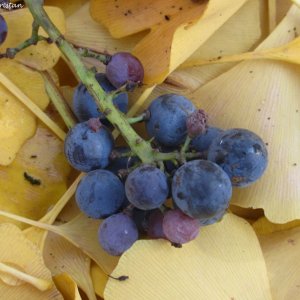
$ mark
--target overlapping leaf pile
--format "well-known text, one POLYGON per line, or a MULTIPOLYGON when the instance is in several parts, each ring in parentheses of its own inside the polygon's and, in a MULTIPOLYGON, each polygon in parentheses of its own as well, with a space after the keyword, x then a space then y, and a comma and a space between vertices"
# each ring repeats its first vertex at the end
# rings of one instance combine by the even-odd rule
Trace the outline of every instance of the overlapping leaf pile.
MULTIPOLYGON (((198 238, 181 249, 174 248, 165 240, 140 240, 119 259, 106 254, 97 243, 97 231, 100 221, 90 219, 80 214, 72 197, 81 176, 72 171, 64 159, 62 148, 64 133, 57 125, 63 124, 52 110, 39 70, 49 70, 53 77, 65 85, 74 85, 76 79, 68 65, 55 46, 42 42, 18 54, 15 60, 0 59, 0 239, 0 295, 6 299, 83 299, 167 299, 299 299, 300 249, 300 151, 300 75, 299 56, 300 8, 286 0, 221 0, 199 1, 183 0, 151 1, 123 0, 109 1, 87 0, 65 1, 45 0, 47 13, 69 41, 76 45, 102 52, 130 51, 140 58, 145 68, 145 86, 130 96, 131 108, 129 115, 143 109, 150 100, 163 93, 174 92, 188 96, 197 106, 209 112, 211 124, 225 128, 242 127, 257 132, 267 144, 270 156, 267 172, 260 181, 251 187, 234 191, 231 210, 220 223, 203 228, 198 238), (126 275, 129 279, 121 282, 107 276, 111 274, 115 277, 126 275), (37 180, 33 186, 29 177, 37 180)), ((0 47, 0 52, 17 45, 30 36, 32 19, 28 10, 24 9, 2 13, 8 22, 9 30, 8 40, 0 47)), ((74 86, 65 86, 60 88, 67 99, 71 99, 74 86)), ((90 59, 85 59, 86 64, 102 70, 104 66, 90 59)))

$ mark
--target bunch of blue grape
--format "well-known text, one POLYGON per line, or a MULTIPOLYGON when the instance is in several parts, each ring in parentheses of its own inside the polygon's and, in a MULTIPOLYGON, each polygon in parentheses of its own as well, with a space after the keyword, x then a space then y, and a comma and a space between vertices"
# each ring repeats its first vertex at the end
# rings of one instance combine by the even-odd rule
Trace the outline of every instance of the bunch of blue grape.
MULTIPOLYGON (((196 108, 192 102, 183 96, 175 94, 165 94, 153 100, 147 109, 143 120, 154 151, 172 154, 172 158, 148 164, 142 162, 127 145, 117 148, 111 132, 112 128, 104 113, 99 111, 95 101, 83 84, 79 84, 74 93, 73 110, 79 121, 69 132, 65 141, 65 154, 69 162, 75 169, 87 173, 78 185, 75 198, 79 208, 90 218, 103 219, 98 232, 99 242, 103 249, 112 255, 120 255, 132 246, 139 237, 147 236, 151 238, 169 240, 173 246, 179 247, 197 237, 201 227, 216 223, 221 220, 229 206, 233 188, 245 187, 256 182, 263 174, 267 166, 268 158, 266 146, 260 137, 248 130, 238 128, 225 130, 208 125, 208 115, 202 110, 196 108)), ((107 64, 106 73, 94 75, 100 86, 107 92, 114 92, 127 84, 131 86, 142 84, 144 73, 142 65, 137 58, 128 53, 117 53, 111 57, 107 64)), ((121 114, 128 112, 128 93, 122 89, 112 101, 121 114)))

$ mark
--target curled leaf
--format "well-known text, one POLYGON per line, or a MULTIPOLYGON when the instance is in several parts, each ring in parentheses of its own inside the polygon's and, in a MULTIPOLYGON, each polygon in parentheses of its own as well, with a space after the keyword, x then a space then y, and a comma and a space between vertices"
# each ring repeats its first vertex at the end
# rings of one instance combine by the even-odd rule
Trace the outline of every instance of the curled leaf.
POLYGON ((63 296, 65 300, 80 300, 82 299, 78 290, 77 284, 76 283, 69 274, 65 273, 61 273, 53 277, 53 280, 56 286, 63 296))
POLYGON ((109 278, 104 272, 97 264, 93 263, 92 262, 91 269, 91 275, 95 291, 96 294, 101 297, 104 298, 104 290, 106 285, 109 278))

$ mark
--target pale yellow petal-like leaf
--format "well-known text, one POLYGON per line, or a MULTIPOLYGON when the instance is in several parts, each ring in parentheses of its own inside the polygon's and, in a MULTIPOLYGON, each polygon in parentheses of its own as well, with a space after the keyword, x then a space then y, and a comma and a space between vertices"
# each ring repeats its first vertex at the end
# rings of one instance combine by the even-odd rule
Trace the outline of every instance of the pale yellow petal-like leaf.
MULTIPOLYGON (((20 101, 17 97, 10 92, 8 88, 1 79, 0 82, 0 135, 1 139, 0 156, 0 165, 9 165, 14 159, 16 154, 24 142, 34 134, 36 126, 35 117, 20 101)), ((44 88, 44 83, 41 76, 36 72, 11 60, 2 60, 0 62, 0 69, 2 74, 12 82, 41 109, 45 109, 49 103, 49 99, 44 88), (36 84, 29 85, 28 82, 33 82, 36 84)))
MULTIPOLYGON (((300 175, 299 162, 300 152, 300 137, 299 133, 300 125, 300 108, 298 96, 300 92, 299 82, 300 78, 299 68, 291 64, 269 61, 251 61, 242 63, 213 80, 190 95, 190 98, 210 115, 211 124, 224 128, 246 128, 255 132, 266 142, 269 154, 269 162, 268 167, 264 175, 258 182, 251 186, 243 189, 234 189, 232 204, 244 207, 263 208, 268 219, 275 223, 284 223, 300 218, 300 188, 298 181, 300 175)), ((293 38, 293 33, 288 33, 289 28, 300 27, 300 10, 293 8, 283 21, 257 50, 279 46, 286 43, 293 38)))
POLYGON ((118 263, 119 257, 108 255, 101 247, 98 241, 98 230, 101 220, 97 220, 89 218, 81 214, 69 222, 65 224, 61 225, 51 225, 26 218, 10 213, 0 210, 0 215, 20 222, 53 232, 65 238, 74 245, 79 248, 99 265, 107 274, 110 274, 118 263))
POLYGON ((289 230, 277 232, 267 235, 259 236, 259 238, 266 263, 268 274, 270 281, 271 290, 274 300, 295 300, 299 299, 300 280, 299 276, 300 272, 300 227, 289 230))
POLYGON ((88 3, 83 6, 83 7, 67 18, 67 29, 66 36, 67 40, 73 43, 78 46, 85 47, 101 52, 113 53, 117 51, 132 51, 133 48, 137 43, 144 35, 143 33, 136 35, 123 39, 116 39, 112 38, 108 31, 104 27, 103 25, 97 23, 91 18, 89 10, 91 5, 88 3))
MULTIPOLYGON (((5 275, 4 277, 4 281, 0 280, 0 293, 2 298, 11 300, 18 299, 50 299, 61 300, 62 298, 60 294, 54 286, 52 280, 51 274, 45 265, 43 260, 41 251, 33 243, 27 239, 18 227, 9 223, 0 224, 0 234, 1 240, 6 242, 0 243, 0 274, 5 275)), ((0 278, 3 279, 1 275, 0 278)))
POLYGON ((63 143, 58 139, 45 127, 39 126, 35 136, 26 142, 21 149, 13 163, 8 166, 0 167, 0 201, 1 209, 16 213, 34 219, 40 219, 48 210, 63 195, 67 188, 67 179, 71 168, 64 157, 63 150, 63 143), (41 181, 33 186, 24 176, 30 176, 35 179, 41 181))
POLYGON ((78 288, 76 283, 69 274, 65 273, 61 273, 53 277, 53 280, 56 286, 63 296, 65 300, 80 300, 82 299, 79 293, 78 288))
MULTIPOLYGON (((260 40, 262 35, 260 22, 261 8, 261 2, 257 0, 255 1, 249 1, 221 27, 197 50, 190 56, 184 64, 197 60, 226 55, 244 52, 248 50, 260 40)), ((145 109, 152 99, 166 93, 173 93, 186 94, 192 92, 209 81, 220 75, 234 66, 232 62, 227 64, 207 65, 191 68, 177 70, 171 73, 161 85, 157 86, 149 98, 141 104, 144 106, 139 109, 145 109)), ((140 94, 132 97, 136 99, 140 94)))
POLYGON ((300 220, 296 220, 286 223, 282 224, 278 224, 272 223, 266 218, 264 217, 259 218, 256 222, 252 223, 253 228, 258 235, 262 235, 271 234, 271 233, 280 231, 287 230, 300 226, 300 220))
POLYGON ((90 266, 91 262, 89 257, 88 257, 78 248, 73 245, 65 239, 58 235, 53 233, 49 233, 46 238, 43 255, 46 265, 54 276, 65 272, 71 275, 72 278, 76 283, 86 294, 90 300, 96 300, 96 298, 90 274, 90 266))
POLYGON ((87 2, 90 0, 74 0, 70 1, 52 0, 45 0, 44 3, 44 5, 49 6, 55 6, 60 8, 63 12, 66 18, 74 13, 79 9, 87 2))
MULTIPOLYGON (((8 33, 6 41, 0 46, 0 53, 4 53, 7 48, 12 48, 16 47, 27 39, 31 37, 32 25, 33 19, 31 14, 27 8, 15 10, 4 12, 2 14, 8 25, 8 33)), ((56 64, 61 54, 55 44, 50 44, 45 41, 43 41, 20 52, 16 55, 15 59, 20 62, 35 69, 44 70, 51 68, 56 64)), ((65 24, 63 12, 59 8, 51 7, 45 7, 46 12, 48 13, 52 21, 59 29, 63 34, 65 31, 65 24)), ((44 36, 45 34, 44 30, 40 29, 39 33, 44 36)))
POLYGON ((169 242, 162 240, 139 240, 127 251, 121 257, 118 265, 112 275, 116 277, 125 275, 130 277, 123 283, 113 279, 109 279, 104 294, 106 300, 125 299, 136 300, 140 299, 147 300, 158 299, 162 300, 179 299, 189 300, 210 299, 237 299, 262 300, 271 299, 265 263, 256 235, 250 225, 244 220, 231 214, 227 214, 220 223, 202 228, 198 238, 179 249, 171 246, 169 242))
MULTIPOLYGON (((77 186, 83 175, 79 175, 76 179, 64 194, 55 204, 40 220, 40 222, 42 222, 48 224, 53 224, 56 219, 63 210, 70 200, 74 194, 77 186)), ((45 241, 48 231, 45 230, 37 227, 33 227, 26 228, 24 231, 25 236, 30 240, 33 242, 43 251, 45 241)))
POLYGON ((91 275, 95 291, 96 294, 101 297, 104 298, 104 290, 108 280, 108 277, 98 265, 92 262, 91 269, 91 275))

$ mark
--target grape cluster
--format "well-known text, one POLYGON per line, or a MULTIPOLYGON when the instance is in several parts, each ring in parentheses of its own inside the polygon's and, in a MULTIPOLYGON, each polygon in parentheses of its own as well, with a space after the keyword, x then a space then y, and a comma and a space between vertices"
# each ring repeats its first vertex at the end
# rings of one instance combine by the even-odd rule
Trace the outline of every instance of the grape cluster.
MULTIPOLYGON (((99 112, 93 98, 83 84, 79 84, 74 94, 73 109, 80 122, 70 130, 65 141, 65 155, 72 166, 79 171, 88 172, 78 185, 75 198, 80 209, 89 217, 97 219, 104 219, 100 226, 98 234, 99 242, 104 250, 113 255, 120 255, 125 251, 141 236, 147 235, 151 238, 161 238, 169 240, 174 246, 178 247, 196 238, 201 227, 213 224, 221 219, 227 210, 232 194, 232 188, 248 186, 260 178, 267 166, 267 152, 264 142, 254 133, 245 129, 234 129, 224 130, 208 125, 208 115, 202 110, 197 109, 191 101, 182 96, 174 94, 163 95, 152 101, 145 114, 145 125, 154 153, 171 155, 149 164, 143 163, 128 146, 115 147, 109 124, 103 113, 99 112)), ((127 83, 134 83, 138 84, 142 81, 144 72, 139 60, 126 52, 113 55, 107 65, 106 74, 95 74, 96 79, 106 92, 111 92, 127 83)), ((127 112, 128 97, 126 92, 119 92, 113 100, 114 105, 123 113, 127 112)))

